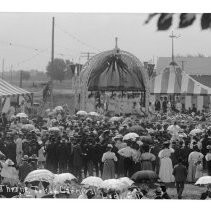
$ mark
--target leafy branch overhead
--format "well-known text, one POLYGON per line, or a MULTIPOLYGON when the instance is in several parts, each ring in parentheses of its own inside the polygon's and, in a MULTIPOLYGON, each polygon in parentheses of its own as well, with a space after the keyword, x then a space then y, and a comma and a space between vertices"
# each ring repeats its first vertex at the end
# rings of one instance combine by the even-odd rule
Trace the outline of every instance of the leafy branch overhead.
MULTIPOLYGON (((200 15, 200 21, 201 29, 204 30, 211 28, 211 13, 195 14, 197 13, 183 13, 179 14, 179 23, 178 28, 184 28, 188 27, 192 25, 196 19, 196 15, 200 15)), ((146 24, 148 24, 153 18, 158 17, 157 22, 157 29, 160 31, 164 30, 168 30, 171 26, 175 15, 174 13, 150 13, 145 23, 146 24)))

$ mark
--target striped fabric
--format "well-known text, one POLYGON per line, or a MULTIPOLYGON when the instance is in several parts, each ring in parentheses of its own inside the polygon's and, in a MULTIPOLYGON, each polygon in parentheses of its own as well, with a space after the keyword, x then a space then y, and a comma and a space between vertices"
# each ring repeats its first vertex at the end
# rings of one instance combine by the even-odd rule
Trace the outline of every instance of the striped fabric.
POLYGON ((0 80, 0 97, 11 96, 18 95, 22 95, 29 94, 31 93, 23 89, 12 85, 5 81, 1 79, 0 80))
POLYGON ((186 73, 182 71, 180 67, 176 65, 169 65, 169 66, 165 68, 163 72, 159 74, 152 79, 150 84, 151 86, 151 94, 176 94, 195 95, 210 95, 211 93, 211 88, 208 87, 202 84, 195 80, 186 73))

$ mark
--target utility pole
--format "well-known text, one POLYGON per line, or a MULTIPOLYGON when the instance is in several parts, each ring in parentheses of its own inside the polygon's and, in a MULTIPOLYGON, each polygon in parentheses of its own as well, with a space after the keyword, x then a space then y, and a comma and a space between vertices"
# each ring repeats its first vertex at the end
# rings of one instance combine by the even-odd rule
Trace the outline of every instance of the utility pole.
POLYGON ((172 30, 172 34, 169 36, 172 40, 172 59, 171 63, 174 64, 175 64, 174 55, 174 40, 175 38, 179 38, 181 36, 176 36, 173 32, 172 30))
MULTIPOLYGON (((51 61, 52 71, 54 67, 53 68, 54 58, 54 31, 55 19, 53 16, 52 21, 52 39, 51 54, 51 61)), ((51 107, 53 110, 53 80, 51 76, 51 82, 50 80, 51 86, 51 96, 50 94, 51 100, 51 107)))
POLYGON ((2 80, 4 77, 4 66, 5 64, 4 59, 3 57, 2 64, 2 80))
POLYGON ((13 72, 12 68, 13 70, 13 65, 11 65, 10 68, 10 79, 12 83, 12 70, 13 72))
POLYGON ((22 89, 22 75, 23 71, 21 69, 20 72, 20 85, 19 85, 22 89))
POLYGON ((93 54, 94 55, 96 54, 92 52, 81 52, 81 54, 82 56, 80 57, 86 57, 87 59, 88 62, 93 54))

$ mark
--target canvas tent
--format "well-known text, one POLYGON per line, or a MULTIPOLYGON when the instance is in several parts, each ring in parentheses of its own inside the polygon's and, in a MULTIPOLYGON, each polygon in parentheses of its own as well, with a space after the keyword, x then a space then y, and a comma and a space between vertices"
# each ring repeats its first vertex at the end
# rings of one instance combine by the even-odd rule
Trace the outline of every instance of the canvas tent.
POLYGON ((191 107, 191 104, 194 103, 198 106, 197 107, 201 109, 204 105, 208 105, 210 102, 211 88, 204 85, 195 80, 184 71, 181 70, 180 66, 176 65, 171 65, 171 64, 168 66, 161 72, 153 78, 152 78, 150 82, 150 86, 151 94, 154 95, 174 95, 181 95, 185 97, 185 103, 186 108, 191 107), (188 100, 189 101, 189 105, 187 105, 188 100), (195 102, 192 102, 194 98, 195 102))
POLYGON ((32 93, 29 92, 23 89, 16 86, 14 86, 7 82, 1 79, 0 80, 0 107, 1 111, 6 101, 6 99, 14 96, 26 96, 24 95, 32 96, 32 93))

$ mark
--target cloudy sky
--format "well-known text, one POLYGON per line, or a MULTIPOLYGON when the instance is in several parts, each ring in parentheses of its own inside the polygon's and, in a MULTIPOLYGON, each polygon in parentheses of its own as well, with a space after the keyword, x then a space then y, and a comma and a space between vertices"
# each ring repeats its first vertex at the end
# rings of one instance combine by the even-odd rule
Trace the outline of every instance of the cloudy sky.
POLYGON ((175 54, 185 55, 190 54, 195 55, 199 53, 203 54, 207 56, 211 56, 211 30, 201 31, 199 24, 199 17, 196 21, 193 26, 186 29, 177 30, 177 18, 170 30, 163 32, 156 32, 156 18, 147 25, 143 25, 147 17, 147 14, 91 14, 63 13, 0 13, 0 68, 3 57, 5 61, 5 70, 8 71, 13 64, 13 70, 23 69, 25 70, 36 69, 44 71, 50 58, 51 42, 51 25, 52 17, 55 16, 55 57, 58 57, 84 63, 87 58, 81 57, 80 59, 81 52, 91 52, 96 53, 114 48, 114 42, 116 35, 118 38, 118 44, 121 49, 131 52, 139 58, 142 62, 152 60, 156 61, 157 57, 162 56, 171 56, 171 41, 169 35, 173 29, 176 35, 180 35, 179 39, 175 40, 175 54))

